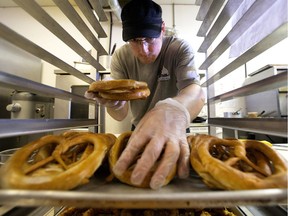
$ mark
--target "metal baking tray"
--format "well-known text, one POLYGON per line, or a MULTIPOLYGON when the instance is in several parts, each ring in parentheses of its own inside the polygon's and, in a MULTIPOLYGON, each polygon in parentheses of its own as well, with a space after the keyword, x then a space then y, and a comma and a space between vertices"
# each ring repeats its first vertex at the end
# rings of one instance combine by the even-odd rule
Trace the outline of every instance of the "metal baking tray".
POLYGON ((138 188, 123 184, 116 179, 109 182, 105 180, 107 175, 100 175, 97 171, 88 184, 80 186, 76 189, 68 191, 59 191, 43 190, 39 191, 29 190, 8 190, 0 189, 0 205, 27 206, 67 206, 82 207, 105 208, 181 208, 228 207, 248 205, 260 206, 261 205, 269 206, 283 204, 287 204, 287 189, 267 189, 234 191, 212 190, 207 187, 197 175, 193 174, 188 179, 182 179, 174 178, 170 184, 158 190, 146 189, 138 188))

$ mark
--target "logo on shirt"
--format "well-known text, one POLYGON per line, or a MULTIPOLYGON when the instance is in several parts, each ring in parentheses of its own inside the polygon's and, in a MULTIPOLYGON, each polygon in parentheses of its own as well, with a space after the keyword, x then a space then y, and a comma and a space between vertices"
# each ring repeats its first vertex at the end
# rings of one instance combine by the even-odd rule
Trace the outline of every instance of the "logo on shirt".
POLYGON ((168 71, 165 67, 163 67, 161 72, 159 76, 158 77, 158 81, 165 81, 170 79, 170 75, 168 71))

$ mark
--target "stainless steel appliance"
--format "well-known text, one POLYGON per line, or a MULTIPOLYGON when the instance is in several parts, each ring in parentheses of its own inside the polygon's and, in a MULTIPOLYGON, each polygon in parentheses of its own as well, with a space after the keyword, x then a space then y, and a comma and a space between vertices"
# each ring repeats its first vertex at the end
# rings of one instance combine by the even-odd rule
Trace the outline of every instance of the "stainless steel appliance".
MULTIPOLYGON (((280 88, 265 91, 245 97, 247 113, 250 112, 258 112, 259 114, 263 112, 261 116, 268 117, 287 117, 287 85, 280 88), (266 102, 269 101, 269 103, 266 102)), ((276 65, 274 66, 267 66, 256 71, 249 75, 249 76, 245 81, 243 85, 247 85, 281 73, 288 73, 288 65, 276 65)))
POLYGON ((11 114, 11 119, 32 119, 47 118, 51 118, 53 115, 54 98, 43 97, 27 92, 21 92, 15 91, 12 96, 11 99, 12 99, 12 103, 11 103, 6 106, 6 110, 10 112, 11 114))

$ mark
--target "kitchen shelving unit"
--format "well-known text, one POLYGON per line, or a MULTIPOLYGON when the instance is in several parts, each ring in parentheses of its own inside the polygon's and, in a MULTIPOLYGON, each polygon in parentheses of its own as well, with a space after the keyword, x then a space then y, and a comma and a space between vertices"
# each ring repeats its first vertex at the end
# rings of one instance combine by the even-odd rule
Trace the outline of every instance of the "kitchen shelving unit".
MULTIPOLYGON (((89 205, 90 207, 123 208, 189 208, 246 205, 274 205, 287 203, 287 189, 276 189, 241 191, 209 191, 198 178, 185 180, 176 179, 174 183, 164 188, 161 192, 150 190, 143 190, 116 183, 106 184, 104 179, 93 178, 88 185, 72 191, 41 191, 19 190, 0 190, 0 205, 39 206, 67 206, 72 205, 82 207, 89 205)), ((90 64, 97 72, 105 70, 98 60, 99 55, 109 55, 99 42, 99 38, 106 36, 100 22, 108 21, 100 4, 100 0, 75 0, 76 4, 86 17, 97 33, 96 37, 77 14, 74 8, 68 1, 60 0, 52 0, 88 40, 98 53, 96 58, 89 53, 47 13, 34 0, 13 0, 22 8, 64 42, 90 64), (98 18, 93 15, 95 10, 98 18)), ((98 122, 93 119, 55 119, 9 119, 0 120, 0 138, 54 131, 83 127, 98 127, 98 122)), ((230 18, 232 13, 236 11, 243 1, 235 1, 231 0, 225 1, 213 0, 215 1, 203 1, 198 14, 198 19, 202 19, 203 23, 199 31, 199 36, 206 36, 200 50, 208 54, 207 50, 230 18)), ((80 79, 88 84, 94 81, 99 75, 92 79, 81 72, 17 33, 0 22, 0 37, 20 48, 48 62, 62 70, 80 79)), ((0 71, 0 85, 8 88, 27 91, 38 95, 62 99, 74 102, 88 104, 95 104, 95 102, 66 91, 48 86, 9 74, 4 71, 0 71)), ((212 84, 270 47, 287 37, 287 17, 283 16, 283 22, 275 30, 211 77, 207 75, 207 79, 203 86, 208 88, 212 84)), ((275 2, 287 5, 287 1, 258 0, 239 21, 226 37, 207 58, 200 68, 209 71, 209 67, 216 59, 229 45, 227 39, 235 41, 251 22, 271 7, 275 2)), ((283 119, 237 119, 237 121, 223 118, 213 118, 209 116, 208 121, 209 127, 218 126, 260 132, 266 131, 279 136, 284 136, 287 129, 287 122, 283 119)), ((229 98, 254 93, 256 87, 261 90, 263 84, 268 88, 274 88, 283 83, 284 78, 288 78, 286 73, 253 84, 226 93, 207 99, 208 106, 220 100, 229 100, 229 98)), ((282 13, 285 7, 279 7, 275 14, 282 13)))
MULTIPOLYGON (((269 90, 287 86, 287 73, 288 69, 287 65, 267 65, 267 68, 272 67, 276 70, 280 68, 283 72, 264 79, 215 96, 209 96, 209 88, 219 80, 234 72, 240 67, 245 65, 248 61, 259 55, 279 42, 287 38, 287 1, 254 1, 247 11, 238 8, 248 3, 244 1, 238 1, 228 0, 225 5, 223 1, 213 1, 209 9, 200 7, 199 13, 197 17, 205 17, 199 30, 197 35, 205 38, 198 51, 206 54, 206 59, 199 68, 207 71, 206 75, 207 79, 201 85, 207 88, 208 95, 207 100, 209 133, 215 136, 215 127, 228 128, 228 129, 245 131, 268 134, 287 138, 287 118, 244 118, 227 118, 215 117, 215 104, 221 102, 258 93, 269 90), (245 50, 237 57, 231 60, 227 60, 227 64, 222 68, 210 75, 211 65, 218 60, 222 54, 230 48, 234 42, 242 39, 243 35, 247 37, 247 40, 252 39, 249 37, 249 29, 252 25, 254 29, 266 28, 269 24, 272 25, 270 29, 270 33, 265 35, 245 50), (236 16, 237 22, 233 25, 231 22, 231 29, 224 35, 222 40, 218 43, 214 49, 210 50, 208 49, 213 44, 223 28, 231 19, 234 14, 240 9, 241 16, 236 16), (274 19, 274 23, 269 21, 274 19), (258 22, 261 18, 262 22, 258 22), (275 16, 279 17, 276 20, 275 16)), ((261 33, 254 31, 255 37, 261 33)))
MULTIPOLYGON (((108 20, 102 7, 98 7, 101 5, 99 0, 89 1, 75 1, 97 34, 96 37, 88 27, 73 6, 69 1, 54 0, 55 5, 64 13, 90 43, 97 53, 96 58, 88 52, 55 20, 36 2, 31 0, 25 2, 16 0, 15 3, 53 33, 68 46, 77 53, 91 65, 97 71, 106 69, 98 62, 98 57, 104 55, 109 55, 100 43, 98 38, 105 38, 107 36, 100 22, 104 22, 108 20), (95 16, 94 11, 98 14, 95 16)), ((93 131, 98 131, 97 113, 95 113, 96 119, 85 119, 81 120, 65 119, 38 119, 30 120, 24 119, 7 122, 7 120, 0 120, 0 137, 8 137, 12 135, 31 134, 49 131, 68 129, 75 127, 94 127, 93 131), (7 128, 7 124, 16 125, 16 127, 7 128), (29 128, 26 127, 29 123, 29 128)), ((14 45, 74 76, 87 83, 87 86, 97 78, 93 79, 47 51, 3 24, 0 22, 0 37, 14 45)), ((77 103, 81 103, 95 105, 95 101, 89 100, 81 96, 59 89, 39 83, 1 71, 0 74, 0 81, 1 87, 5 87, 21 91, 26 91, 35 94, 47 97, 57 98, 77 103)))

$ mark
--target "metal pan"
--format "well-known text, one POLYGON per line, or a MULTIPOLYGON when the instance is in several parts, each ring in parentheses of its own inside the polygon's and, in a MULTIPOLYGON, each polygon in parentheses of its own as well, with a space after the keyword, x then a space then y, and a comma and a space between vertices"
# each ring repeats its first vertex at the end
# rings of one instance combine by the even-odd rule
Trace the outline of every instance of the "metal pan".
POLYGON ((116 180, 109 182, 105 182, 105 176, 101 177, 97 176, 90 179, 90 183, 82 186, 74 190, 68 191, 42 191, 20 190, 0 190, 0 205, 27 206, 67 206, 82 207, 105 208, 189 208, 212 207, 228 207, 248 205, 258 206, 263 205, 269 206, 287 203, 287 189, 272 189, 250 190, 233 191, 213 190, 209 189, 203 184, 201 179, 195 176, 191 176, 186 180, 176 178, 168 185, 158 190, 136 188, 123 184, 116 180))

